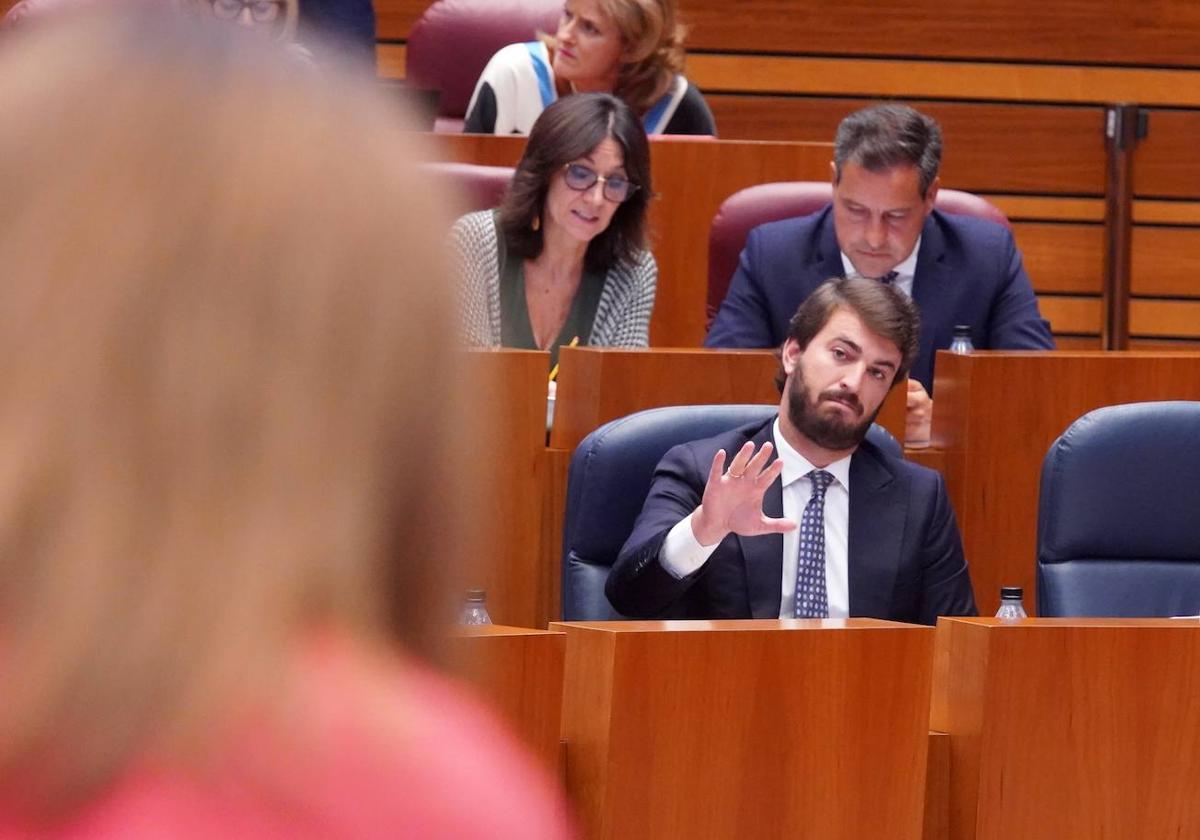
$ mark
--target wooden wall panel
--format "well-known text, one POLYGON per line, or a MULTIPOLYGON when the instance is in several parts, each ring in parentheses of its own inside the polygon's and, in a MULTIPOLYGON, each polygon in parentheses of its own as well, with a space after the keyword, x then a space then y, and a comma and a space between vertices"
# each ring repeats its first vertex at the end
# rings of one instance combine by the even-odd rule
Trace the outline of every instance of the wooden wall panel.
POLYGON ((956 0, 850 0, 836 4, 781 0, 680 0, 681 17, 691 27, 687 43, 692 50, 833 54, 853 50, 856 54, 878 56, 909 55, 930 58, 972 58, 984 56, 1009 60, 1163 65, 1193 67, 1200 63, 1200 5, 1188 0, 1161 0, 1152 4, 1066 0, 1050 3, 1033 0, 992 0, 986 3, 963 3, 956 0))
POLYGON ((1102 305, 1099 297, 1071 297, 1047 295, 1038 295, 1039 307, 1043 317, 1050 321, 1053 333, 1099 335, 1102 321, 1102 305))
POLYGON ((1075 336, 1055 335, 1056 348, 1060 350, 1102 350, 1101 340, 1099 336, 1075 336))
POLYGON ((1135 196, 1144 197, 1200 198, 1200 156, 1196 155, 1197 139, 1200 135, 1200 111, 1184 110, 1148 109, 1148 132, 1137 148, 1133 179, 1135 196))
POLYGON ((686 73, 704 92, 802 93, 812 95, 869 95, 878 97, 1009 102, 1041 101, 1046 103, 1095 105, 1104 103, 1133 102, 1149 105, 1200 107, 1199 71, 1188 69, 1040 64, 1022 64, 985 60, 962 61, 917 59, 909 57, 882 59, 849 55, 818 57, 802 55, 707 53, 689 53, 686 73))
MULTIPOLYGON (((912 101, 913 105, 940 121, 945 139, 942 174, 943 185, 974 191, 1102 196, 1105 184, 1104 113, 1101 108, 912 101)), ((839 97, 752 96, 717 94, 708 96, 722 139, 823 140, 831 143, 841 118, 873 100, 839 97)))
POLYGON ((1130 313, 1130 334, 1142 337, 1176 337, 1194 339, 1200 339, 1200 301, 1159 300, 1135 299, 1131 302, 1130 313))
POLYGON ((1130 348, 1137 350, 1151 350, 1157 352, 1194 352, 1200 349, 1200 339, 1196 340, 1181 339, 1177 340, 1161 339, 1140 339, 1135 337, 1130 340, 1130 348))
MULTIPOLYGON (((687 44, 692 51, 804 53, 810 55, 834 55, 851 50, 857 55, 935 58, 985 58, 1038 62, 1075 62, 1104 65, 1119 57, 1119 64, 1186 67, 1200 67, 1200 7, 1188 0, 1160 0, 1154 5, 1070 0, 1049 4, 1023 0, 994 0, 985 4, 963 4, 954 0, 887 0, 883 4, 862 0, 834 5, 788 0, 680 0, 681 17, 690 28, 687 44), (887 26, 865 26, 864 21, 887 20, 887 26)), ((403 40, 430 0, 374 0, 379 40, 403 40)), ((1 9, 12 0, 0 0, 1 9)))
POLYGON ((1038 293, 1096 294, 1102 293, 1103 268, 1104 230, 1102 225, 1019 222, 1014 224, 1014 236, 1023 256, 1026 269, 1038 293))
POLYGON ((1142 226, 1135 226, 1133 233, 1132 289, 1133 295, 1144 295, 1174 297, 1200 297, 1200 229, 1142 226))

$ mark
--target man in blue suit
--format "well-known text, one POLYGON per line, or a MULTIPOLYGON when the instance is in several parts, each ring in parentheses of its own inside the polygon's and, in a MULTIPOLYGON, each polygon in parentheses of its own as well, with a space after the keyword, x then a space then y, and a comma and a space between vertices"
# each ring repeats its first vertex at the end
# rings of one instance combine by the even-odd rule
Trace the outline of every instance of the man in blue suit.
POLYGON ((647 500, 607 582, 606 593, 613 606, 626 616, 695 618, 870 617, 934 624, 938 615, 974 615, 976 607, 955 518, 940 473, 888 455, 864 438, 889 389, 906 373, 918 350, 918 318, 913 301, 894 287, 863 278, 837 278, 817 288, 796 312, 781 350, 780 409, 776 419, 672 448, 658 465, 647 500))
POLYGON ((932 409, 934 351, 949 347, 955 325, 969 325, 975 349, 1054 349, 1048 323, 1041 317, 1033 290, 1010 232, 1001 225, 971 217, 944 214, 934 210, 942 145, 940 129, 934 120, 904 105, 887 104, 865 108, 846 117, 838 128, 832 165, 833 204, 812 215, 765 224, 751 230, 728 292, 706 338, 705 346, 727 348, 778 347, 784 340, 789 319, 801 301, 829 277, 845 275, 878 279, 895 285, 916 302, 922 321, 920 348, 909 376, 908 439, 927 440, 932 409))

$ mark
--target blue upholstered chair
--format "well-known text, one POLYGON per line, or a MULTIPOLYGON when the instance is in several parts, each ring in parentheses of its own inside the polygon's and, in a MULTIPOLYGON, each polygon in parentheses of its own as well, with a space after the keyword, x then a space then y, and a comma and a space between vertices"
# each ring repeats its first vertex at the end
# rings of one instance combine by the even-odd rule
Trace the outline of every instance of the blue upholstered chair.
MULTIPOLYGON (((561 596, 563 620, 602 620, 623 618, 612 607, 603 593, 608 574, 646 499, 656 465, 673 445, 709 437, 755 421, 764 422, 778 411, 778 405, 702 405, 650 409, 609 422, 585 437, 573 454, 569 470, 563 541, 561 596)), ((898 458, 903 455, 899 444, 883 427, 873 425, 868 439, 898 458)))
POLYGON ((1106 407, 1087 413, 1073 423, 1052 445, 1044 461, 1041 478, 1037 549, 1038 611, 1041 616, 1097 616, 1142 617, 1200 614, 1200 402, 1151 402, 1106 407))

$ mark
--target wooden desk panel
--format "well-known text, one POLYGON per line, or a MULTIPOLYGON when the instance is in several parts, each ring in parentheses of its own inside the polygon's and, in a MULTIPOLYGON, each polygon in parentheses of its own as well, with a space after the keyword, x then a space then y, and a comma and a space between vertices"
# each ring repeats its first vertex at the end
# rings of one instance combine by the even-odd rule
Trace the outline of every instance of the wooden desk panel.
POLYGON ((575 347, 560 350, 560 376, 550 446, 572 451, 587 434, 607 422, 641 410, 671 405, 736 404, 778 404, 780 396, 772 381, 779 364, 771 351, 665 349, 633 350, 575 347))
MULTIPOLYGON (((734 192, 761 182, 828 179, 833 146, 829 143, 728 141, 698 139, 656 138, 651 144, 653 189, 657 195, 650 212, 651 246, 660 270, 650 338, 652 346, 700 347, 706 333, 705 303, 707 295, 708 231, 720 204, 734 192)), ((524 148, 524 138, 469 135, 437 135, 433 141, 443 159, 492 165, 515 166, 524 148)))
POLYGON ((936 361, 936 403, 932 432, 934 449, 945 451, 944 471, 962 535, 980 612, 988 614, 996 610, 1000 585, 1023 585, 1029 607, 1035 604, 1035 566, 1037 513, 1041 464, 1050 445, 1077 417, 1100 406, 1150 400, 1200 400, 1200 353, 1102 352, 1072 351, 1038 352, 979 352, 958 356, 941 350, 936 361))
POLYGON ((463 503, 477 518, 478 528, 472 530, 463 565, 474 565, 474 569, 456 583, 465 588, 480 586, 487 590, 487 606, 494 622, 523 627, 536 627, 541 614, 539 562, 541 545, 540 515, 542 503, 541 463, 545 448, 545 408, 549 353, 508 349, 502 350, 477 350, 466 353, 465 375, 471 379, 472 410, 481 414, 475 438, 464 443, 470 451, 468 461, 477 473, 466 489, 463 503))
POLYGON ((1200 836, 1200 799, 1194 793, 1200 773, 1200 631, 1196 621, 1036 619, 1006 626, 993 619, 943 619, 938 626, 931 727, 951 734, 950 837, 954 840, 1006 840, 1010 838, 1159 838, 1200 836))
POLYGON ((563 712, 568 787, 590 838, 724 838, 811 837, 826 840, 921 837, 933 631, 929 628, 863 619, 841 621, 603 622, 554 624, 568 633, 563 712))
POLYGON ((564 633, 494 625, 480 627, 461 627, 448 642, 448 652, 458 669, 486 703, 501 717, 557 779, 562 777, 560 734, 561 704, 565 646, 564 633))
MULTIPOLYGON (((571 450, 590 432, 609 421, 640 410, 663 406, 701 404, 779 404, 780 395, 773 382, 779 365, 772 350, 699 350, 675 349, 627 350, 612 348, 563 348, 554 422, 550 440, 552 447, 571 450)), ((905 428, 905 385, 902 381, 890 393, 876 421, 902 442, 905 428)))

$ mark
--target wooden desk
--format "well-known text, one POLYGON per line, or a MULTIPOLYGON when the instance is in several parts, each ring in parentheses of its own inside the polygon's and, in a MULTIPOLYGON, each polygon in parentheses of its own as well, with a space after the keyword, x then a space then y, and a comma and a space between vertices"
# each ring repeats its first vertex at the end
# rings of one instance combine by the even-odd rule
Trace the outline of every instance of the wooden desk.
POLYGON ((996 612, 1000 585, 1022 585, 1030 613, 1035 605, 1036 528, 1041 464, 1050 445, 1072 422, 1088 411, 1106 405, 1151 400, 1200 400, 1200 353, 1102 352, 978 352, 960 355, 939 351, 936 363, 935 407, 932 430, 933 448, 944 453, 945 475, 964 541, 964 547, 981 614, 996 612))
MULTIPOLYGON (((706 333, 705 303, 707 294, 708 234, 711 221, 722 202, 736 191, 761 182, 828 179, 832 150, 831 143, 730 141, 656 137, 651 144, 653 189, 657 196, 651 207, 652 249, 660 270, 650 341, 655 346, 699 347, 706 333)), ((524 137, 438 134, 431 137, 444 159, 491 165, 515 166, 524 148, 524 137)))
POLYGON ((466 533, 458 562, 452 566, 457 588, 483 587, 487 592, 487 605, 493 620, 502 624, 527 627, 539 626, 541 605, 547 596, 538 588, 546 584, 538 568, 541 545, 542 470, 545 451, 545 416, 549 356, 544 352, 505 349, 469 351, 457 374, 469 378, 471 401, 466 409, 476 414, 475 435, 463 442, 473 474, 464 488, 461 503, 471 513, 476 526, 466 533))
POLYGON ((458 628, 447 645, 453 662, 486 703, 493 708, 557 779, 562 777, 560 727, 565 638, 564 633, 494 625, 458 628))
POLYGON ((1200 625, 1197 621, 1106 619, 1032 619, 1008 626, 991 619, 944 619, 938 624, 931 725, 951 737, 950 834, 952 840, 1006 840, 1012 838, 1155 838, 1200 836, 1200 801, 1195 791, 1200 765, 1200 625))
POLYGON ((931 628, 862 619, 842 621, 600 622, 553 624, 567 633, 562 730, 567 743, 567 786, 590 838, 762 838, 787 836, 853 840, 864 838, 917 838, 921 837, 933 634, 931 628))

